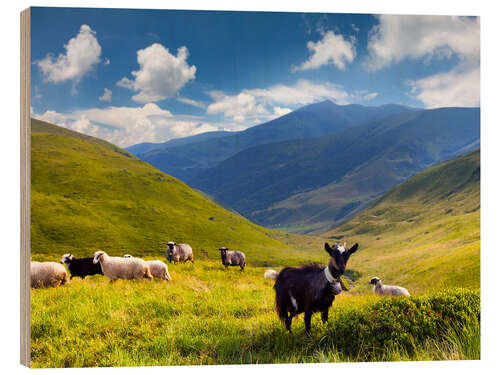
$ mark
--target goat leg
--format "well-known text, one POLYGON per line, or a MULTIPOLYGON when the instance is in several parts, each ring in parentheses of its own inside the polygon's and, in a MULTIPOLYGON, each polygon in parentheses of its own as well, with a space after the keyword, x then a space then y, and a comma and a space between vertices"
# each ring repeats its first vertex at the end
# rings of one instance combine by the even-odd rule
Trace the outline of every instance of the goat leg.
POLYGON ((306 333, 310 333, 311 326, 311 322, 312 312, 308 310, 307 310, 304 317, 305 327, 306 333))
POLYGON ((328 320, 328 314, 329 310, 327 309, 323 311, 322 312, 321 314, 322 320, 325 324, 328 320))

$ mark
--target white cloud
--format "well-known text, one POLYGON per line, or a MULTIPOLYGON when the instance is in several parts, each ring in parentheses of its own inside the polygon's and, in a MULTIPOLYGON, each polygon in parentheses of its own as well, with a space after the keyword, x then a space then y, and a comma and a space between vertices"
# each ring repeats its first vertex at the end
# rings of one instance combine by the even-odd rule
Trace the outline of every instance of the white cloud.
POLYGON ((280 117, 285 115, 293 111, 289 108, 284 108, 276 106, 276 107, 273 108, 273 113, 275 117, 280 117))
POLYGON ((330 83, 316 84, 306 80, 299 80, 293 85, 275 85, 262 89, 246 89, 235 95, 228 95, 219 91, 212 91, 207 94, 215 101, 207 107, 207 115, 221 114, 235 122, 241 124, 246 123, 247 127, 256 123, 267 121, 283 115, 291 111, 291 108, 282 108, 282 106, 290 106, 295 107, 312 103, 328 99, 332 100, 339 104, 348 104, 351 97, 342 86, 330 83))
POLYGON ((103 101, 110 102, 112 98, 112 90, 108 89, 109 88, 104 88, 104 92, 103 95, 98 98, 100 100, 98 101, 103 101))
POLYGON ((450 71, 437 74, 408 83, 411 87, 410 95, 421 101, 427 108, 448 107, 452 106, 469 107, 475 107, 480 105, 480 71, 479 66, 472 68, 460 66, 450 71))
POLYGON ((438 59, 447 58, 455 54, 461 59, 474 61, 479 59, 480 47, 479 39, 480 29, 479 18, 475 18, 451 16, 416 16, 383 15, 378 16, 379 24, 373 27, 369 34, 368 47, 369 57, 364 63, 365 70, 373 71, 383 68, 394 62, 399 62, 406 58, 415 59, 425 57, 427 62, 434 58, 438 59))
POLYGON ((105 58, 104 62, 102 63, 106 66, 110 64, 110 59, 109 58, 105 58))
POLYGON ((230 117, 236 122, 243 122, 249 117, 260 115, 268 115, 268 112, 263 105, 258 103, 256 97, 247 91, 244 91, 236 95, 227 95, 218 91, 213 91, 208 94, 216 101, 207 107, 207 114, 214 114, 223 113, 225 117, 230 117))
POLYGON ((170 111, 162 109, 154 103, 148 103, 141 107, 118 107, 112 106, 105 108, 93 108, 64 113, 49 110, 42 114, 32 113, 32 117, 106 140, 119 146, 124 147, 143 142, 162 142, 174 138, 189 136, 209 131, 219 130, 223 128, 227 130, 234 130, 233 124, 212 124, 199 118, 191 116, 174 116, 170 111))
POLYGON ((280 84, 271 86, 265 89, 260 89, 246 90, 246 92, 256 97, 264 103, 269 105, 273 104, 293 106, 310 104, 321 100, 330 99, 339 104, 348 104, 348 94, 342 86, 327 82, 320 84, 316 84, 306 80, 299 80, 293 85, 284 85, 280 84))
POLYGON ((75 86, 82 78, 86 74, 100 61, 101 47, 96 37, 96 32, 92 30, 89 26, 84 24, 80 27, 80 31, 76 37, 70 39, 64 47, 67 53, 59 55, 56 60, 50 53, 43 59, 33 63, 38 66, 42 73, 46 82, 51 82, 56 83, 71 80, 75 86))
POLYGON ((318 42, 308 41, 307 46, 311 54, 308 60, 304 62, 298 67, 292 67, 292 71, 316 69, 324 65, 331 64, 344 71, 347 63, 352 63, 356 55, 355 42, 354 38, 346 39, 340 34, 336 34, 332 31, 329 31, 324 34, 322 39, 318 42))
POLYGON ((139 92, 131 98, 140 103, 154 102, 173 97, 184 85, 190 81, 195 79, 196 67, 187 63, 187 59, 189 54, 187 47, 180 47, 177 51, 177 56, 171 54, 168 49, 159 43, 155 43, 148 47, 137 51, 137 59, 140 69, 131 73, 134 78, 132 80, 126 77, 122 78, 116 85, 135 91, 139 92))
POLYGON ((403 16, 383 15, 378 17, 379 23, 370 31, 368 46, 369 57, 364 63, 365 70, 374 71, 406 59, 423 59, 424 64, 429 64, 433 60, 449 59, 454 56, 459 59, 457 65, 447 72, 437 73, 408 83, 411 88, 409 95, 422 102, 426 108, 433 108, 445 106, 464 106, 468 107, 480 105, 480 18, 451 16, 403 16))
POLYGON ((200 108, 204 108, 206 107, 205 103, 198 101, 193 100, 188 98, 180 97, 176 99, 183 103, 194 106, 200 108))
POLYGON ((364 96, 364 100, 371 100, 377 97, 378 95, 378 93, 374 93, 376 92, 372 93, 371 93, 364 96))

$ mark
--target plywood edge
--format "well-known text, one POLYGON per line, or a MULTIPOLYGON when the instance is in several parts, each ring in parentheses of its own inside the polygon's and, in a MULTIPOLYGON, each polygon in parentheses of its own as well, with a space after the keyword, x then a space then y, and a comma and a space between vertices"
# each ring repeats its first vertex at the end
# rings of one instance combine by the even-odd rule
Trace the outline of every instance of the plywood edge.
POLYGON ((21 230, 20 245, 20 331, 21 335, 20 340, 20 363, 25 366, 30 367, 30 339, 31 335, 30 322, 30 168, 30 145, 31 123, 30 114, 31 110, 30 99, 30 67, 31 63, 30 48, 30 9, 28 8, 21 12, 20 19, 20 130, 20 173, 21 171, 20 180, 21 182, 20 193, 21 210, 20 215, 21 221, 20 226, 21 230))

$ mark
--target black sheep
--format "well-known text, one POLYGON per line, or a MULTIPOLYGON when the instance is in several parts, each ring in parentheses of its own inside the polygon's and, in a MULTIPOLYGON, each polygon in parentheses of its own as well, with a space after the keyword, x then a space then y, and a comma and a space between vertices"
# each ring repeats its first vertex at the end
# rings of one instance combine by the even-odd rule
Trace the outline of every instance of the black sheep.
POLYGON ((276 307, 279 318, 285 323, 287 330, 291 332, 291 323, 294 316, 302 313, 306 313, 304 319, 306 332, 310 332, 311 317, 314 312, 321 312, 323 322, 328 321, 328 311, 334 301, 335 295, 340 294, 341 290, 345 288, 342 283, 340 277, 345 271, 347 262, 350 256, 359 248, 357 243, 348 250, 338 246, 336 242, 332 248, 325 242, 325 249, 331 257, 328 266, 324 267, 317 265, 309 265, 298 268, 287 267, 278 272, 271 270, 266 271, 265 277, 276 280, 274 287, 276 294, 276 307))
POLYGON ((62 264, 67 264, 71 275, 70 279, 76 276, 80 277, 83 279, 87 276, 99 274, 102 275, 102 272, 100 263, 94 264, 92 257, 86 258, 76 258, 71 254, 64 254, 61 261, 62 264))

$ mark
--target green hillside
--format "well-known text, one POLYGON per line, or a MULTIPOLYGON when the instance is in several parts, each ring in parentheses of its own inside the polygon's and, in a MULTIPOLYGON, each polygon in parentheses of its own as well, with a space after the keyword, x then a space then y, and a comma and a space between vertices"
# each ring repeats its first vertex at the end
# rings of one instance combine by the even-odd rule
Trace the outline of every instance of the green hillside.
MULTIPOLYGON (((271 237, 283 235, 258 226, 236 214, 222 208, 176 179, 159 171, 126 151, 104 141, 36 120, 32 120, 31 155, 31 246, 34 259, 52 259, 68 252, 79 256, 90 255, 97 250, 103 250, 115 255, 130 253, 140 255, 163 256, 168 240, 191 243, 197 258, 219 259, 218 248, 223 245, 246 252, 251 265, 278 264, 282 261, 296 262, 311 256, 271 237)), ((317 246, 317 254, 321 254, 321 247, 317 246)))
POLYGON ((376 275, 389 284, 412 285, 410 292, 422 292, 451 285, 461 286, 474 289, 480 287, 480 151, 475 151, 424 171, 389 191, 372 206, 348 221, 326 233, 327 236, 345 239, 356 239, 361 249, 352 260, 350 265, 362 274, 359 291, 365 291, 368 287, 367 280, 376 275))

